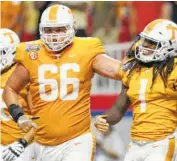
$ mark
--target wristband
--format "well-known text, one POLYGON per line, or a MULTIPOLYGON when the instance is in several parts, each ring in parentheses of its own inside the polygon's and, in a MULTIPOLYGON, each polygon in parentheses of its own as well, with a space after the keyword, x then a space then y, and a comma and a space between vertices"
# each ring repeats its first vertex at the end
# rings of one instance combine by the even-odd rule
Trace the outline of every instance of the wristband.
POLYGON ((8 110, 14 121, 17 122, 20 116, 24 115, 24 111, 19 105, 15 104, 11 104, 8 108, 8 110))
POLYGON ((23 145, 24 148, 26 148, 28 144, 28 143, 24 138, 20 138, 19 141, 19 143, 23 145))

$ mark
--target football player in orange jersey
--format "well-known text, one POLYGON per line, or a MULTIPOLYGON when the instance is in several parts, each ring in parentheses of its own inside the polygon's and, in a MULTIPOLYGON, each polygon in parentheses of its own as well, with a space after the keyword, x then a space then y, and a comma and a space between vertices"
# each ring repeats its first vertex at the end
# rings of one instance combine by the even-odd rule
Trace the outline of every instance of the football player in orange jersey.
MULTIPOLYGON (((2 99, 2 95, 5 84, 7 82, 8 78, 14 70, 16 65, 14 61, 16 47, 20 42, 20 41, 16 33, 8 29, 4 28, 0 29, 0 71, 1 75, 0 94, 0 105, 1 113, 0 117, 1 121, 1 156, 2 158, 0 160, 7 161, 25 161, 23 160, 31 161, 31 157, 33 157, 33 146, 31 143, 25 150, 25 148, 29 142, 30 143, 33 139, 34 131, 32 128, 28 133, 24 134, 23 132, 17 125, 13 120, 9 113, 5 104, 2 99), (19 154, 23 153, 21 156, 19 154)), ((20 91, 19 98, 19 102, 24 109, 25 113, 29 115, 30 113, 29 106, 32 106, 31 103, 30 97, 26 96, 28 95, 27 91, 28 89, 27 87, 20 91)))
POLYGON ((126 111, 128 106, 131 105, 133 110, 133 121, 131 129, 131 141, 128 147, 124 161, 174 161, 177 152, 176 143, 177 139, 175 139, 177 131, 176 132, 177 122, 177 25, 169 20, 157 19, 148 24, 140 34, 140 38, 134 46, 131 54, 129 54, 130 59, 125 62, 122 67, 122 77, 123 87, 120 96, 113 107, 103 115, 97 116, 95 120, 95 125, 99 131, 104 132, 108 130, 109 125, 113 125, 119 122, 122 118, 126 111))
POLYGON ((31 111, 33 116, 38 116, 41 118, 35 121, 38 126, 35 133, 37 160, 44 161, 71 161, 75 160, 80 161, 89 161, 93 160, 95 151, 95 140, 90 131, 90 98, 91 80, 95 72, 107 77, 115 79, 119 79, 119 68, 121 64, 120 61, 111 58, 105 55, 104 49, 99 39, 95 38, 83 38, 75 37, 76 25, 72 12, 68 7, 61 5, 53 5, 45 10, 42 15, 40 25, 40 29, 41 39, 39 40, 20 44, 17 48, 15 59, 19 62, 14 72, 9 79, 6 85, 3 96, 5 101, 12 116, 22 129, 23 129, 24 122, 28 121, 21 110, 16 97, 18 92, 26 83, 30 82, 30 89, 32 96, 33 107, 31 111), (14 84, 14 79, 16 83, 14 84))
POLYGON ((12 30, 16 33, 21 37, 24 31, 23 32, 24 26, 25 16, 24 14, 25 6, 23 1, 1 1, 1 28, 7 28, 12 30))

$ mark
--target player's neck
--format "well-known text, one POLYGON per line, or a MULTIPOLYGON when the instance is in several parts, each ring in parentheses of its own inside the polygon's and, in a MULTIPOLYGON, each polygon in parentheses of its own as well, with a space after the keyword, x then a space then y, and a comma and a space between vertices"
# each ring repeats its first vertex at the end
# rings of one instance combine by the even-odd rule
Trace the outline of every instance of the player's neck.
POLYGON ((62 54, 62 52, 70 48, 70 47, 72 43, 70 44, 61 50, 54 53, 57 54, 62 54))
POLYGON ((61 50, 59 51, 54 52, 50 52, 50 55, 55 59, 59 59, 62 55, 62 54, 68 50, 71 46, 72 43, 70 44, 61 50))

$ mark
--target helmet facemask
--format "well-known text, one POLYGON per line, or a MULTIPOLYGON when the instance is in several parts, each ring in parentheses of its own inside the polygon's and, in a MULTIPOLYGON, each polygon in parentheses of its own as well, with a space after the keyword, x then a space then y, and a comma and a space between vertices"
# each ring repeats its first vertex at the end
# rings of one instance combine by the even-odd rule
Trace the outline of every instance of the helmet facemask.
POLYGON ((165 60, 169 55, 169 52, 171 52, 166 49, 169 48, 170 43, 168 42, 158 41, 149 37, 145 36, 141 34, 140 33, 141 40, 140 38, 140 43, 136 46, 135 51, 135 57, 139 60, 145 63, 153 62, 157 61, 157 62, 165 60), (150 45, 148 46, 147 47, 147 42, 150 45))
POLYGON ((12 44, 14 45, 11 45, 7 47, 1 47, 1 44, 0 47, 0 69, 1 73, 4 69, 6 69, 11 66, 14 62, 15 53, 16 45, 12 44))
POLYGON ((42 25, 41 23, 40 29, 41 39, 46 47, 47 47, 48 50, 55 51, 55 52, 60 51, 70 44, 71 44, 74 38, 76 31, 73 26, 72 28, 71 25, 66 25, 68 24, 64 25, 62 23, 61 27, 60 25, 50 25, 52 26, 48 25, 42 25), (66 32, 59 32, 47 33, 45 32, 45 28, 65 28, 66 32))

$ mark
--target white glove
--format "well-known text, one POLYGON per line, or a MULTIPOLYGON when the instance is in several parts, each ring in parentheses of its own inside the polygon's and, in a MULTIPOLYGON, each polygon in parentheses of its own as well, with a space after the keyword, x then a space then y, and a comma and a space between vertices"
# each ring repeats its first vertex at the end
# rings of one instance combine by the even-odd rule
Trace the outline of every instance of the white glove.
POLYGON ((37 128, 36 122, 35 124, 31 119, 27 118, 24 114, 23 116, 20 116, 17 122, 19 127, 25 132, 28 132, 31 128, 32 127, 37 128))
POLYGON ((4 161, 13 161, 17 159, 21 154, 22 153, 24 152, 25 148, 20 142, 15 142, 7 146, 7 148, 2 151, 2 157, 4 161))

